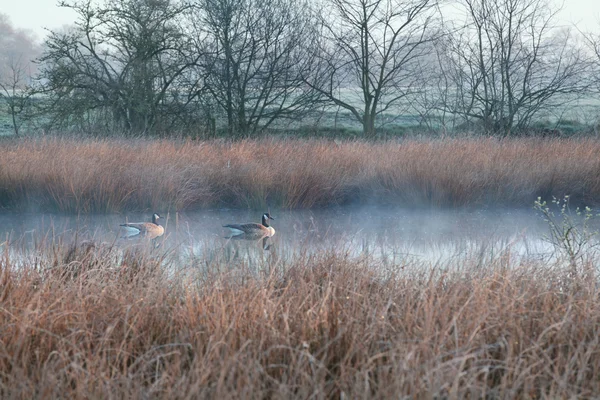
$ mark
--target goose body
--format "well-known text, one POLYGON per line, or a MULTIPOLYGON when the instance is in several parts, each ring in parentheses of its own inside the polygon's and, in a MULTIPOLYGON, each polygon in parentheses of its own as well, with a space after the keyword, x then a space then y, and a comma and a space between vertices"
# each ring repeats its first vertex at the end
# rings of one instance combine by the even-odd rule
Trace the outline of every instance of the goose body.
POLYGON ((128 223, 119 225, 124 228, 128 235, 127 236, 141 235, 148 236, 153 238, 164 235, 164 227, 158 224, 159 215, 155 213, 152 217, 152 222, 128 223))
POLYGON ((269 221, 274 219, 269 213, 265 213, 262 217, 262 224, 256 223, 232 224, 225 225, 222 227, 228 228, 232 236, 242 235, 263 236, 273 236, 275 232, 274 228, 269 225, 269 221))

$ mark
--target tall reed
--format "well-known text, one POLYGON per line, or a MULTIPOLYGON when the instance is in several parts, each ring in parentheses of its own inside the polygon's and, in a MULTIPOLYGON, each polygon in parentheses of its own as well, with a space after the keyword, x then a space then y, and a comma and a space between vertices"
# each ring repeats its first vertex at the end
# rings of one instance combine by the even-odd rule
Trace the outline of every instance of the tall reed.
POLYGON ((249 275, 242 279, 225 265, 213 265, 213 273, 200 276, 167 273, 164 256, 146 252, 121 253, 110 245, 88 242, 74 247, 62 246, 42 250, 33 258, 22 258, 7 250, 0 261, 0 398, 309 398, 589 398, 600 393, 600 295, 594 268, 587 268, 587 276, 570 277, 567 270, 532 261, 512 264, 509 257, 501 257, 481 266, 462 258, 441 269, 419 264, 382 273, 375 260, 325 252, 310 256, 298 256, 287 269, 267 274, 249 275))
POLYGON ((78 213, 177 209, 184 210, 221 206, 248 208, 280 207, 291 208, 310 208, 352 203, 372 203, 414 206, 431 206, 532 205, 535 199, 569 194, 572 201, 597 206, 600 196, 600 141, 593 139, 523 139, 501 140, 485 138, 420 141, 416 140, 379 142, 278 139, 197 142, 176 140, 76 139, 45 138, 2 142, 0 146, 0 208, 70 212, 78 213))

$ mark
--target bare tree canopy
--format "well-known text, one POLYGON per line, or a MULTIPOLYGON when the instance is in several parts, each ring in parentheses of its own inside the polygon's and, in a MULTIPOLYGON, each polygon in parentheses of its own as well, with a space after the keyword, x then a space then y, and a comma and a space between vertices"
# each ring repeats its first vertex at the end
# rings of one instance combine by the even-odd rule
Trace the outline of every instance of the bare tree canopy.
POLYGON ((523 132, 542 118, 551 119, 565 110, 565 103, 588 94, 600 67, 600 36, 587 34, 587 50, 575 32, 554 22, 558 9, 551 0, 456 0, 452 5, 454 14, 448 23, 443 23, 439 0, 191 0, 64 0, 59 6, 70 8, 78 16, 73 26, 61 32, 50 32, 38 64, 37 96, 29 103, 27 62, 35 54, 36 46, 31 34, 13 28, 5 17, 0 17, 0 94, 12 117, 16 134, 28 103, 38 105, 45 124, 61 129, 112 131, 136 134, 168 134, 175 131, 193 135, 212 135, 225 126, 229 136, 246 136, 288 126, 292 121, 302 121, 321 105, 326 114, 334 108, 345 110, 361 127, 364 138, 374 138, 384 125, 405 116, 418 114, 431 129, 477 130, 506 136, 523 132), (591 57, 595 52, 596 70, 591 57))
POLYGON ((307 83, 336 105, 350 111, 363 127, 363 132, 366 137, 372 137, 375 133, 375 121, 378 116, 387 111, 392 111, 397 104, 412 91, 419 73, 418 66, 420 59, 429 53, 431 48, 428 44, 436 34, 431 30, 437 2, 433 0, 329 0, 327 17, 322 19, 322 39, 320 43, 320 61, 315 73, 306 77, 307 83))
MULTIPOLYGON (((600 32, 588 32, 584 34, 585 42, 592 53, 593 63, 594 66, 592 74, 592 84, 595 85, 596 93, 600 92, 600 32)), ((600 19, 598 22, 598 28, 600 31, 600 19)))
POLYGON ((107 121, 112 121, 114 127, 133 133, 149 132, 157 122, 165 123, 169 119, 175 97, 170 90, 176 91, 175 85, 177 80, 186 69, 195 64, 197 57, 189 52, 188 41, 182 30, 181 19, 188 6, 178 1, 162 0, 108 0, 98 6, 89 0, 70 3, 62 2, 61 6, 72 8, 78 15, 75 28, 70 32, 62 34, 54 32, 46 39, 46 50, 40 61, 42 65, 41 74, 44 91, 54 99, 51 109, 57 121, 67 121, 75 115, 86 116, 93 110, 101 115, 107 121))
POLYGON ((442 110, 461 116, 466 123, 476 121, 486 132, 507 135, 527 128, 535 115, 563 105, 572 96, 580 95, 586 90, 590 71, 586 56, 569 29, 557 27, 554 20, 558 9, 548 0, 459 0, 466 14, 466 23, 463 27, 451 27, 439 48, 440 70, 449 92, 444 95, 439 105, 442 110))
POLYGON ((203 89, 225 115, 229 133, 235 135, 251 134, 268 127, 277 120, 302 117, 304 111, 316 104, 312 90, 304 85, 301 77, 310 67, 313 52, 309 51, 315 33, 307 4, 293 0, 199 0, 196 22, 199 47, 198 53, 202 54, 201 65, 204 82, 203 89))

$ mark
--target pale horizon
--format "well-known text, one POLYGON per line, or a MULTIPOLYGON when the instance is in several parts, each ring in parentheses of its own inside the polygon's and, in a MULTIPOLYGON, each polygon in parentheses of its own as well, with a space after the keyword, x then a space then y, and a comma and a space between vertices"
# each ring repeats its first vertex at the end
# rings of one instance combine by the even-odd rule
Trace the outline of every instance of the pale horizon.
MULTIPOLYGON (((0 12, 8 16, 11 24, 14 28, 28 30, 34 33, 38 41, 42 41, 48 33, 46 29, 55 30, 67 25, 72 25, 77 16, 72 10, 57 6, 57 0, 36 0, 12 1, 2 0, 3 4, 0 12)), ((563 7, 556 21, 566 25, 573 24, 581 31, 600 31, 600 0, 565 0, 563 7)))

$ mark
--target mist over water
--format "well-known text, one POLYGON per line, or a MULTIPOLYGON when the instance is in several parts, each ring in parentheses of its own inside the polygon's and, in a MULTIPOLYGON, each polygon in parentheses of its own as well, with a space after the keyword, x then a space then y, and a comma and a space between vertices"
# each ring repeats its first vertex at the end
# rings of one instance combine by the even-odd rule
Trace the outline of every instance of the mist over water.
POLYGON ((271 214, 276 218, 271 224, 277 232, 271 239, 237 240, 225 238, 229 232, 221 226, 231 223, 260 222, 262 212, 220 209, 188 213, 162 213, 161 223, 166 229, 165 235, 152 241, 139 237, 123 238, 124 233, 119 227, 120 223, 149 221, 152 213, 120 215, 97 215, 71 216, 47 214, 0 214, 0 233, 4 242, 18 243, 20 251, 31 251, 40 246, 56 243, 70 244, 76 241, 92 240, 96 243, 106 243, 123 249, 150 244, 161 251, 170 251, 184 257, 182 261, 194 258, 230 260, 243 259, 250 263, 261 263, 267 257, 276 256, 284 260, 299 253, 309 254, 320 251, 345 252, 353 256, 367 255, 391 264, 426 261, 433 263, 443 263, 454 258, 477 254, 487 258, 508 250, 512 255, 538 258, 549 257, 553 247, 543 239, 548 230, 546 222, 532 209, 446 210, 364 207, 358 208, 342 207, 338 208, 307 211, 272 210, 271 214))

